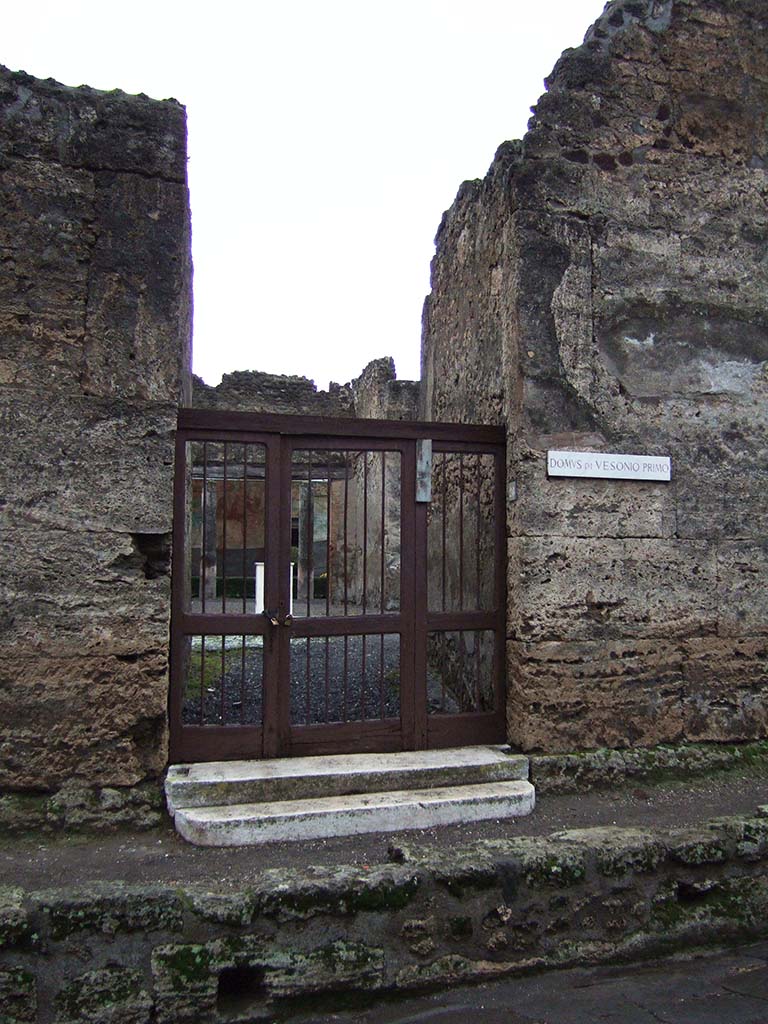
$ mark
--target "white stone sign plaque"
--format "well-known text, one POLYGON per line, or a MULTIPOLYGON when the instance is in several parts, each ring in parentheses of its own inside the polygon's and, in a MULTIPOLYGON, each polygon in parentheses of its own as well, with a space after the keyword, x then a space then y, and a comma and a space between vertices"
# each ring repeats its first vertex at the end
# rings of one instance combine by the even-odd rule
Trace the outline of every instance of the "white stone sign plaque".
POLYGON ((671 481, 671 458, 663 456, 551 450, 547 452, 547 473, 549 477, 579 477, 624 479, 654 481, 671 481))

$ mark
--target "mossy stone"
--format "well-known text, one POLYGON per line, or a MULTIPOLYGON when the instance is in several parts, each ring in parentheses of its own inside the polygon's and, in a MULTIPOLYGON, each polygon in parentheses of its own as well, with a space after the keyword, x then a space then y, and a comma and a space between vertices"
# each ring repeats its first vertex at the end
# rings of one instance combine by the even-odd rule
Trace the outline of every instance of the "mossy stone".
POLYGON ((135 1024, 151 1021, 152 999, 142 986, 142 980, 138 972, 116 967, 108 967, 101 970, 91 971, 67 983, 56 998, 57 1021, 100 1024, 108 1012, 110 1020, 117 1019, 135 1024))
POLYGON ((180 932, 183 926, 183 900, 179 894, 154 886, 140 886, 124 887, 116 883, 97 888, 93 893, 79 892, 71 894, 64 891, 42 894, 41 907, 49 916, 52 938, 59 940, 83 931, 93 931, 111 935, 121 932, 180 932))
POLYGON ((0 1022, 11 1024, 24 1024, 37 1021, 38 1004, 35 979, 31 973, 21 968, 12 968, 5 970, 0 970, 0 1022))
POLYGON ((684 836, 670 842, 669 853, 671 859, 681 864, 692 866, 722 863, 728 859, 728 850, 726 841, 719 837, 709 837, 694 834, 689 837, 684 836))
POLYGON ((18 887, 0 887, 0 950, 37 948, 40 944, 40 937, 34 930, 32 922, 27 911, 24 906, 24 892, 18 887))
POLYGON ((563 850, 561 851, 551 851, 526 857, 522 867, 526 883, 533 888, 548 886, 567 887, 579 884, 584 881, 586 874, 585 856, 582 850, 563 850))

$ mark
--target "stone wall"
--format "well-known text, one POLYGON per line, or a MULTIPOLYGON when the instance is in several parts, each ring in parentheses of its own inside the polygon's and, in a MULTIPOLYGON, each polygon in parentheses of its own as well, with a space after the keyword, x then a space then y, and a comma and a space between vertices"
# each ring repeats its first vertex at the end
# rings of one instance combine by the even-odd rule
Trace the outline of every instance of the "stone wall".
POLYGON ((250 370, 224 374, 221 382, 215 386, 208 385, 199 377, 193 376, 192 406, 196 408, 260 413, 317 416, 321 417, 408 420, 416 419, 419 399, 419 382, 397 380, 394 362, 390 356, 369 362, 357 379, 342 385, 331 382, 328 391, 318 390, 314 382, 306 377, 272 374, 250 370))
POLYGON ((314 382, 306 377, 272 374, 250 370, 225 373, 220 383, 214 386, 206 384, 200 377, 193 375, 192 408, 275 414, 324 416, 347 418, 354 415, 354 399, 349 385, 341 385, 331 382, 328 391, 318 390, 314 382))
POLYGON ((394 362, 390 356, 371 361, 364 369, 361 375, 352 382, 351 386, 354 397, 355 416, 366 419, 413 420, 417 418, 418 413, 420 386, 419 381, 397 380, 394 362))
POLYGON ((0 602, 0 790, 52 790, 79 778, 99 787, 126 787, 159 775, 165 765, 173 440, 178 404, 189 396, 191 273, 184 111, 179 103, 68 87, 0 69, 0 420, 4 426, 0 473, 3 482, 2 575, 0 602))
POLYGON ((762 0, 614 0, 576 50, 567 50, 553 71, 523 141, 502 144, 484 181, 465 182, 440 226, 424 320, 422 416, 441 420, 501 422, 509 429, 509 727, 511 739, 525 749, 555 751, 594 746, 618 747, 684 740, 742 740, 766 735, 768 719, 768 522, 764 497, 768 483, 768 330, 766 241, 768 237, 768 19, 762 0), (672 483, 547 478, 545 454, 549 447, 672 456, 672 483))
POLYGON ((27 891, 20 887, 0 889, 0 1017, 9 1024, 121 1020, 145 1024, 198 1024, 250 1020, 278 1020, 334 995, 341 1004, 552 968, 666 956, 680 949, 766 937, 768 905, 768 819, 759 815, 721 819, 681 829, 598 828, 563 831, 551 836, 481 840, 443 850, 391 848, 392 864, 339 865, 302 870, 275 867, 244 879, 235 876, 188 884, 92 882, 86 886, 27 891))

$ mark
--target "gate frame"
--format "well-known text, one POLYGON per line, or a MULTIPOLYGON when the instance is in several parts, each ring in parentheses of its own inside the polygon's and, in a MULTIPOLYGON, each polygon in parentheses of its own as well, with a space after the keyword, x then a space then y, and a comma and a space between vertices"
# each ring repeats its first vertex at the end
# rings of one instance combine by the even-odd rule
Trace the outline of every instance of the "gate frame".
MULTIPOLYGON (((395 630, 401 637, 401 673, 406 676, 405 701, 401 682, 400 742, 390 743, 371 724, 368 737, 355 745, 355 752, 437 748, 506 741, 506 431, 502 426, 284 415, 183 408, 179 411, 175 450, 173 552, 183 556, 172 560, 171 653, 169 705, 170 761, 249 759, 343 752, 338 741, 320 739, 321 730, 332 736, 335 726, 291 726, 287 717, 287 693, 279 691, 291 682, 279 653, 266 659, 263 681, 265 710, 263 726, 184 726, 181 720, 184 682, 181 670, 184 637, 192 634, 185 605, 186 485, 186 445, 189 440, 265 444, 266 470, 265 514, 277 516, 278 535, 269 545, 276 555, 266 569, 276 584, 280 558, 290 549, 290 527, 280 501, 291 485, 284 478, 291 454, 283 439, 310 444, 351 441, 361 450, 382 450, 389 441, 401 452, 401 562, 399 618, 412 617, 395 630), (495 469, 495 571, 494 608, 490 611, 429 612, 427 589, 427 503, 416 501, 416 441, 432 440, 433 451, 493 454, 495 469), (428 715, 426 698, 427 640, 429 631, 487 629, 494 630, 494 711, 428 715), (269 693, 277 711, 266 711, 269 693), (405 514, 406 498, 413 512, 405 514), (305 737, 291 737, 292 732, 305 733, 305 737), (410 700, 412 715, 404 706, 410 700)), ((205 624, 214 636, 224 628, 222 615, 205 614, 205 624)), ((294 621, 302 635, 313 636, 312 620, 301 617, 294 621)), ((272 644, 274 627, 264 626, 263 631, 250 629, 250 635, 263 635, 272 644)), ((356 616, 350 616, 348 636, 360 632, 356 616)), ((365 727, 367 723, 343 723, 344 727, 365 727)), ((278 614, 286 614, 282 597, 278 614)))

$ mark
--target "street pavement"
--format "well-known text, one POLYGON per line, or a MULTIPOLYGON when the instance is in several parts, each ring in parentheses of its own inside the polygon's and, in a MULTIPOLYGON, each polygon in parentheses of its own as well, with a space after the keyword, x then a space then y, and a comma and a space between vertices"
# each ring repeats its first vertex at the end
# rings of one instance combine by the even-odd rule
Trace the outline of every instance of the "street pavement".
POLYGON ((768 1024, 768 941, 753 945, 682 959, 676 958, 637 965, 570 969, 508 979, 392 1002, 380 1003, 364 1010, 290 1017, 292 1024, 485 1024, 768 1024))

